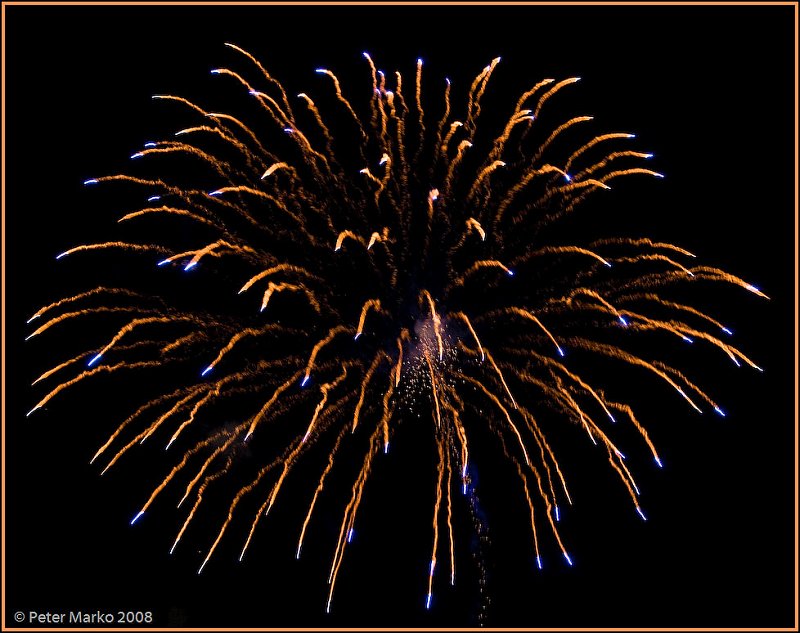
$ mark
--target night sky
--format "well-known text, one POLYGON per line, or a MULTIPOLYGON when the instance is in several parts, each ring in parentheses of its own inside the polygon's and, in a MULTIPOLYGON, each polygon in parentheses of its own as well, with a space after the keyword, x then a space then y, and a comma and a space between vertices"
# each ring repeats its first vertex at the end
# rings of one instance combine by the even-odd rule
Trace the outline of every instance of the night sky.
POLYGON ((221 627, 641 627, 790 627, 794 621, 794 300, 794 8, 790 6, 644 7, 452 6, 430 7, 26 7, 5 6, 6 120, 5 156, 6 358, 4 417, 6 623, 12 627, 15 611, 152 611, 154 626, 221 627), (327 571, 349 485, 332 488, 316 519, 321 526, 306 556, 294 561, 295 540, 314 481, 287 489, 242 564, 236 561, 241 534, 234 534, 199 577, 196 572, 216 525, 189 534, 174 558, 167 553, 184 515, 162 502, 133 527, 128 522, 173 463, 154 450, 131 455, 103 477, 88 459, 120 422, 119 403, 135 401, 136 379, 110 380, 56 399, 43 411, 24 416, 45 392, 29 383, 63 357, 58 331, 22 344, 30 329, 24 321, 42 305, 97 284, 91 274, 104 257, 55 262, 55 255, 73 246, 118 235, 115 221, 134 201, 81 186, 87 178, 126 171, 130 153, 187 125, 190 115, 151 100, 152 93, 177 94, 223 111, 234 83, 208 74, 213 67, 250 68, 222 45, 231 41, 252 52, 292 94, 329 92, 330 84, 313 71, 322 66, 336 72, 354 103, 370 86, 363 50, 385 71, 400 70, 411 87, 417 57, 425 59, 423 96, 434 102, 446 75, 462 91, 493 57, 503 56, 488 89, 480 127, 507 115, 520 93, 544 77, 583 77, 549 106, 563 109, 562 119, 592 113, 601 131, 635 131, 638 149, 655 153, 651 166, 667 178, 619 180, 612 197, 577 214, 564 230, 592 236, 645 236, 681 244, 705 263, 741 276, 771 296, 770 302, 722 285, 697 302, 735 331, 734 342, 766 370, 735 369, 723 354, 685 355, 683 369, 721 403, 728 416, 698 415, 656 380, 636 382, 631 397, 666 466, 658 470, 644 445, 631 434, 626 445, 649 521, 641 522, 604 458, 581 441, 563 462, 576 505, 564 510, 560 528, 576 565, 569 569, 551 539, 541 538, 545 570, 535 569, 526 504, 515 487, 514 473, 495 456, 475 465, 481 518, 487 531, 485 595, 480 595, 473 556, 478 548, 467 512, 455 513, 463 573, 452 590, 441 565, 431 610, 425 611, 435 477, 423 431, 411 427, 377 468, 361 506, 355 543, 348 548, 331 614, 325 613, 327 571))

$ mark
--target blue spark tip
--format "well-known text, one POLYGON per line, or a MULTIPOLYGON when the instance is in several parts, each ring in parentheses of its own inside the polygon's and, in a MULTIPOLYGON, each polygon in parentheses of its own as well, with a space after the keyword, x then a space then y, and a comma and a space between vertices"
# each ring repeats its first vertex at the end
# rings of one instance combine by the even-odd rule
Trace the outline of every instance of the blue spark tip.
POLYGON ((323 68, 319 68, 315 69, 315 71, 316 73, 323 74, 327 72, 327 70, 323 68))
POLYGON ((728 335, 733 335, 733 331, 726 327, 722 327, 721 330, 728 335))
POLYGON ((184 271, 188 271, 197 265, 197 261, 191 261, 184 267, 184 271))
POLYGON ((639 506, 636 506, 636 510, 642 519, 642 520, 647 521, 647 517, 639 506))
POLYGON ((659 457, 655 455, 654 459, 659 468, 663 468, 663 464, 659 457))
POLYGON ((557 347, 558 352, 561 357, 563 357, 565 356, 565 352, 564 351, 561 347, 557 347))
POLYGON ((171 260, 170 259, 166 259, 159 262, 158 262, 157 266, 161 267, 165 265, 170 263, 171 260))
POLYGON ((221 70, 222 69, 213 69, 209 72, 212 74, 220 74, 221 70))
POLYGON ((563 552, 563 554, 567 562, 570 566, 573 566, 573 562, 571 558, 567 552, 563 552))
POLYGON ((66 256, 69 252, 70 251, 65 251, 56 256, 57 261, 58 260, 66 256))
POLYGON ((142 157, 143 155, 143 153, 142 152, 138 152, 133 154, 129 157, 132 159, 137 159, 142 157))
POLYGON ((141 511, 131 520, 130 525, 133 525, 144 513, 144 511, 141 511))
POLYGON ((91 178, 93 179, 88 179, 83 182, 84 185, 89 185, 96 184, 99 182, 98 179, 91 178))
POLYGON ((308 382, 310 378, 310 375, 306 375, 301 382, 301 387, 305 387, 308 382))
POLYGON ((654 157, 654 154, 652 153, 648 153, 643 156, 647 159, 650 159, 654 157))
POLYGON ((510 276, 514 276, 514 271, 509 269, 508 271, 507 269, 507 274, 510 276))
POLYGON ((153 148, 157 147, 157 143, 153 142, 148 142, 144 144, 145 149, 146 148, 153 148))
POLYGON ((204 376, 208 374, 212 370, 214 366, 213 365, 209 365, 206 369, 205 368, 201 374, 201 376, 204 376))
POLYGON ((628 325, 628 321, 622 316, 620 316, 619 319, 622 325, 627 327, 628 325))
POLYGON ((291 128, 287 127, 288 128, 284 128, 284 132, 290 134, 294 132, 295 131, 291 128))
POLYGON ((159 195, 155 195, 153 196, 149 196, 151 197, 147 198, 147 201, 150 202, 156 201, 160 199, 160 197, 159 195))
POLYGON ((714 409, 716 413, 722 417, 726 417, 726 415, 724 411, 718 406, 714 406, 714 409))
POLYGON ((354 535, 354 530, 351 528, 348 533, 348 543, 352 542, 354 535))
POLYGON ((222 191, 220 190, 216 190, 208 193, 209 196, 217 196, 222 194, 222 191))
POLYGON ((682 336, 683 340, 688 343, 692 343, 695 341, 691 338, 686 336, 682 336))
POLYGON ((427 594, 426 603, 426 609, 430 609, 432 598, 432 594, 430 593, 427 594))
POLYGON ((558 523, 560 520, 560 514, 558 506, 555 506, 554 509, 554 513, 555 519, 558 523))
POLYGON ((356 340, 356 342, 361 335, 361 332, 359 332, 354 336, 354 340, 356 340))
POLYGON ((423 63, 423 59, 422 58, 418 58, 417 60, 417 64, 420 65, 424 64, 423 63))
POLYGON ((564 177, 567 182, 571 182, 572 178, 569 174, 565 173, 564 176, 564 177))
POLYGON ((539 555, 536 556, 537 565, 538 569, 540 569, 541 570, 543 568, 541 559, 539 555))
POLYGON ((91 367, 94 364, 102 357, 102 353, 99 353, 93 357, 89 362, 88 360, 87 366, 91 367))

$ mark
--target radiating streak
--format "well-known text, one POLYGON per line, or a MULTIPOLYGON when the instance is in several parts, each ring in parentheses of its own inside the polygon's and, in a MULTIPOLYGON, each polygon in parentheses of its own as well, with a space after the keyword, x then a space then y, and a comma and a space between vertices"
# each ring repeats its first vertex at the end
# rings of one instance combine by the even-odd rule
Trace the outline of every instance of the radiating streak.
POLYGON ((403 342, 408 341, 410 337, 407 329, 403 329, 400 336, 397 340, 398 356, 395 372, 395 387, 399 387, 401 376, 403 361, 403 342))
POLYGON ((312 418, 306 431, 301 441, 301 444, 306 442, 312 431, 318 418, 320 413, 324 408, 327 401, 329 392, 333 390, 347 378, 347 365, 343 365, 341 374, 336 379, 331 382, 322 384, 320 390, 322 394, 322 398, 315 408, 312 418))
POLYGON ((225 475, 232 459, 229 455, 226 465, 216 472, 208 475, 198 489, 196 496, 195 503, 188 513, 169 551, 170 555, 172 555, 196 513, 203 500, 203 495, 209 484, 225 475))
POLYGON ((459 121, 453 121, 450 125, 449 129, 442 142, 440 146, 440 154, 444 157, 446 157, 450 141, 455 133, 459 128, 463 127, 463 123, 459 121))
MULTIPOLYGON (((29 323, 36 319, 41 317, 47 312, 53 309, 97 295, 107 293, 113 295, 122 295, 138 299, 144 299, 148 298, 139 293, 121 288, 117 288, 100 286, 93 289, 53 302, 38 309, 36 313, 28 319, 26 323, 29 323)), ((82 312, 77 312, 74 314, 82 314, 82 312)))
POLYGON ((632 409, 628 404, 611 403, 610 406, 625 413, 644 440, 649 448, 658 466, 661 467, 662 465, 661 461, 658 455, 657 451, 646 430, 636 418, 632 409))
POLYGON ((628 238, 605 238, 592 242, 591 246, 624 245, 636 247, 646 246, 655 249, 669 250, 694 258, 696 255, 685 249, 670 243, 660 242, 656 242, 648 238, 640 238, 636 239, 628 238))
POLYGON ((152 317, 138 318, 131 321, 120 329, 114 336, 89 363, 90 367, 105 354, 120 340, 127 334, 131 332, 136 328, 143 325, 161 324, 181 322, 196 322, 196 318, 189 316, 176 316, 172 317, 152 317))
POLYGON ((635 506, 639 504, 637 498, 638 494, 638 490, 629 478, 630 473, 621 461, 622 460, 615 461, 613 453, 609 453, 609 462, 613 470, 615 470, 625 486, 635 506))
POLYGON ((335 443, 329 454, 327 466, 323 471, 319 479, 307 513, 301 529, 296 552, 296 558, 299 559, 306 531, 319 495, 323 490, 326 478, 333 467, 335 457, 347 427, 343 427, 339 434, 335 443))
POLYGON ((361 238, 351 231, 345 230, 340 232, 337 238, 334 250, 337 251, 341 249, 345 239, 349 238, 363 244, 364 242, 361 238))
POLYGON ((530 460, 522 437, 513 421, 509 412, 501 402, 498 397, 487 388, 479 381, 462 373, 461 376, 465 381, 477 387, 496 405, 504 415, 509 425, 512 429, 517 438, 519 444, 525 458, 526 464, 530 465, 530 460))
POLYGON ((569 342, 588 351, 596 352, 625 362, 632 365, 640 366, 650 371, 661 378, 671 386, 697 411, 701 413, 703 412, 696 404, 672 378, 664 371, 653 364, 623 351, 619 348, 613 346, 600 343, 579 338, 572 338, 569 342))
POLYGON ((435 336, 437 341, 437 344, 439 360, 442 360, 444 348, 443 339, 441 335, 441 319, 437 313, 434 300, 427 290, 423 290, 420 297, 424 297, 427 301, 433 322, 435 336))
MULTIPOLYGON (((429 569, 427 608, 429 608, 432 591, 433 580, 436 563, 436 556, 438 545, 438 541, 439 513, 441 504, 444 468, 444 456, 443 443, 440 439, 437 443, 438 452, 436 493, 433 516, 433 542, 431 558, 429 569)), ((437 436, 440 432, 441 431, 437 431, 437 436)))
POLYGON ((468 230, 474 229, 480 236, 482 241, 485 241, 486 238, 486 234, 482 227, 478 221, 471 217, 467 219, 466 224, 468 230))
POLYGON ((431 361, 430 356, 427 350, 424 351, 424 356, 429 372, 432 396, 435 406, 435 419, 437 428, 441 428, 441 412, 437 387, 437 382, 432 362, 431 361))
MULTIPOLYGON (((142 507, 137 517, 145 513, 155 500, 160 493, 164 490, 169 483, 186 465, 192 457, 216 439, 216 437, 212 437, 198 444, 193 448, 189 450, 184 454, 183 458, 164 478, 153 491, 148 499, 142 507)), ((232 440, 233 436, 226 443, 228 446, 232 440)))
MULTIPOLYGON (((239 425, 233 433, 230 433, 228 439, 214 450, 205 461, 192 480, 187 485, 183 495, 177 505, 179 508, 192 492, 195 486, 204 476, 206 471, 219 455, 227 452, 236 439, 240 436, 243 429, 243 425, 239 425)), ((205 442, 203 444, 197 446, 205 446, 205 442)))
POLYGON ((486 357, 489 361, 493 369, 497 374, 502 384, 505 391, 512 403, 515 409, 519 408, 516 401, 513 396, 504 377, 502 372, 494 360, 491 354, 486 349, 486 357))
POLYGON ((324 74, 330 77, 334 84, 335 93, 337 98, 345 107, 357 125, 361 133, 362 138, 366 140, 367 136, 361 124, 360 120, 349 101, 343 96, 338 78, 329 70, 320 68, 315 71, 319 74, 324 74))
POLYGON ((569 120, 555 128, 548 138, 541 144, 533 158, 533 163, 537 162, 544 152, 555 140, 558 136, 571 127, 579 123, 591 121, 595 117, 589 116, 578 116, 569 120))
POLYGON ((244 439, 247 440, 252 436, 259 423, 264 419, 271 408, 278 400, 282 394, 294 384, 296 383, 301 373, 297 372, 287 380, 276 388, 270 398, 253 418, 247 433, 244 439))
POLYGON ((500 223, 507 209, 518 195, 522 192, 525 187, 538 176, 550 173, 558 173, 562 175, 566 175, 564 171, 550 164, 546 164, 537 169, 533 169, 527 172, 522 179, 509 189, 507 193, 498 206, 494 219, 495 225, 500 223))
MULTIPOLYGON (((578 157, 599 143, 615 139, 629 139, 635 136, 629 133, 610 133, 597 136, 581 146, 569 156, 565 164, 564 169, 568 173, 571 166, 578 157)), ((645 173, 656 174, 648 170, 640 170, 636 167, 636 171, 631 170, 627 170, 613 173, 621 175, 629 171, 632 173, 645 173)))
POLYGON ((106 249, 113 249, 115 248, 127 251, 138 252, 153 252, 161 254, 169 252, 166 248, 158 245, 146 245, 116 241, 110 241, 101 243, 80 245, 67 250, 58 255, 57 260, 77 252, 106 249))
POLYGON ((531 412, 521 407, 520 410, 539 449, 548 484, 553 502, 555 502, 556 498, 555 488, 553 484, 551 469, 550 465, 547 460, 548 455, 559 478, 567 501, 571 506, 572 502, 564 476, 548 442, 531 412))
POLYGON ((349 523, 348 518, 354 518, 359 506, 364 486, 370 472, 372 460, 378 448, 378 439, 381 428, 377 426, 369 442, 370 448, 367 453, 356 481, 353 486, 353 493, 344 513, 337 545, 328 580, 330 586, 326 609, 330 609, 332 599, 339 568, 343 559, 344 551, 347 543, 344 537, 349 523))
POLYGON ((471 188, 466 197, 466 203, 469 203, 476 194, 485 179, 495 170, 500 167, 505 167, 506 165, 505 161, 496 160, 481 171, 475 179, 471 188))
POLYGON ((637 263, 641 261, 660 261, 665 262, 674 267, 680 270, 690 277, 694 277, 696 271, 688 268, 668 257, 658 254, 643 254, 633 257, 621 257, 613 259, 615 262, 626 263, 637 263))
POLYGON ((322 308, 314 293, 303 285, 283 282, 277 283, 270 281, 264 293, 259 311, 264 311, 267 307, 272 296, 276 293, 286 291, 302 293, 307 299, 311 307, 319 314, 322 308))
POLYGON ((353 421, 351 429, 351 433, 355 431, 358 425, 360 417, 360 413, 364 404, 369 383, 376 370, 379 365, 386 357, 384 353, 380 352, 375 355, 375 356, 364 376, 362 381, 358 399, 353 416, 353 421))
POLYGON ((541 570, 541 562, 538 539, 533 502, 531 498, 525 475, 518 461, 516 464, 519 477, 523 484, 523 488, 528 505, 530 514, 530 521, 533 539, 533 544, 534 552, 540 568, 541 570))
POLYGON ((378 313, 384 313, 381 307, 381 303, 379 299, 370 299, 363 303, 355 337, 357 339, 362 333, 368 311, 371 309, 378 313))
POLYGON ((304 383, 308 380, 315 363, 316 358, 320 351, 338 335, 349 331, 349 329, 342 325, 331 328, 326 336, 315 344, 313 348, 306 366, 304 378, 304 383))
POLYGON ((134 369, 152 367, 158 367, 161 363, 154 361, 142 361, 131 363, 122 362, 112 365, 102 365, 89 370, 84 371, 75 377, 58 385, 39 401, 27 414, 29 417, 34 411, 43 407, 54 397, 62 391, 80 382, 89 377, 102 373, 111 373, 121 369, 134 369))
POLYGON ((499 268, 511 276, 513 276, 513 271, 501 262, 496 260, 478 260, 460 276, 456 279, 455 286, 463 286, 469 278, 479 271, 488 268, 499 268))
POLYGON ((619 151, 610 153, 601 160, 590 166, 575 174, 575 179, 580 179, 586 176, 594 173, 602 169, 611 162, 620 158, 631 157, 636 158, 647 159, 652 158, 652 154, 649 154, 630 150, 628 151, 619 151))
MULTIPOLYGON (((517 307, 511 307, 501 311, 504 313, 513 314, 534 322, 545 333, 555 346, 560 355, 564 357, 564 352, 552 334, 535 315, 528 311, 517 307)), ((485 316, 490 316, 490 312, 485 316)))
POLYGON ((485 360, 485 352, 480 340, 469 319, 465 313, 461 312, 456 312, 448 316, 458 319, 462 321, 466 325, 478 346, 479 352, 480 350, 481 361, 485 360))
POLYGON ((281 272, 293 273, 297 275, 302 276, 310 280, 321 282, 321 279, 303 267, 283 263, 269 268, 268 268, 253 276, 246 282, 238 292, 240 294, 246 291, 257 282, 271 275, 281 272))
POLYGON ((665 176, 658 172, 652 170, 641 168, 631 168, 629 169, 614 171, 604 175, 598 179, 600 182, 605 183, 609 180, 622 176, 637 174, 651 175, 658 178, 662 178, 665 176))
POLYGON ((574 254, 583 255, 594 258, 608 268, 612 268, 612 263, 603 257, 591 250, 575 246, 548 246, 524 253, 511 261, 510 266, 516 268, 528 262, 533 258, 548 255, 559 255, 574 254))
MULTIPOLYGON (((540 98, 534 110, 532 115, 534 118, 538 118, 541 110, 547 100, 562 88, 566 86, 580 81, 580 77, 573 77, 558 82, 544 94, 540 98)), ((549 83, 553 80, 544 80, 549 83)))
POLYGON ((195 213, 182 209, 164 205, 160 207, 142 209, 138 211, 132 212, 121 217, 116 221, 121 222, 148 215, 157 214, 173 215, 188 218, 195 221, 217 229, 222 230, 221 226, 214 222, 195 213))

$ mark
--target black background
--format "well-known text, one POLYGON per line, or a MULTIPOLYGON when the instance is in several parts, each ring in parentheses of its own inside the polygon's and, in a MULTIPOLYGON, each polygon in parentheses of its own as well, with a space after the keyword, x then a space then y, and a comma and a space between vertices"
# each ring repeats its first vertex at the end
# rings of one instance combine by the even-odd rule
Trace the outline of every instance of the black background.
MULTIPOLYGON (((786 627, 793 623, 794 591, 793 280, 793 7, 644 7, 522 6, 508 7, 69 7, 5 6, 6 65, 6 396, 5 409, 6 627, 15 611, 153 610, 156 626, 324 626, 707 627, 786 627), (627 450, 638 477, 649 522, 641 522, 599 460, 569 464, 576 506, 564 512, 563 533, 576 564, 568 569, 556 548, 547 545, 544 571, 535 570, 523 501, 507 489, 503 466, 479 465, 478 490, 489 531, 487 595, 491 598, 484 620, 468 555, 462 584, 447 588, 443 564, 435 586, 433 610, 424 610, 434 481, 410 441, 399 443, 368 487, 356 541, 348 551, 331 615, 324 614, 326 568, 334 542, 320 541, 300 563, 293 560, 298 517, 288 511, 263 530, 246 563, 236 563, 233 548, 220 553, 200 577, 194 572, 208 542, 190 540, 182 555, 166 554, 181 517, 164 504, 133 528, 130 519, 168 465, 155 455, 130 459, 119 472, 101 477, 87 460, 119 419, 104 415, 89 388, 26 419, 25 414, 43 394, 29 383, 60 357, 59 338, 21 343, 30 330, 25 321, 39 306, 91 283, 71 276, 82 268, 53 260, 61 250, 111 234, 121 207, 98 203, 81 184, 87 178, 125 170, 128 154, 184 125, 149 95, 167 93, 226 102, 218 91, 232 89, 207 71, 221 65, 237 68, 225 41, 237 43, 259 58, 292 94, 330 89, 313 70, 322 66, 336 71, 353 100, 369 79, 361 51, 369 51, 379 67, 412 77, 416 58, 422 56, 431 100, 446 75, 462 88, 495 56, 503 56, 485 100, 505 115, 520 93, 541 78, 579 75, 584 79, 558 102, 568 115, 594 114, 604 130, 633 130, 665 180, 624 183, 607 207, 579 217, 584 229, 599 236, 622 234, 677 241, 708 263, 742 276, 773 297, 768 303, 742 291, 724 289, 707 304, 734 330, 740 347, 766 369, 764 374, 730 367, 726 359, 690 361, 686 370, 723 403, 729 417, 699 416, 663 390, 634 395, 667 467, 659 471, 635 443, 627 450)), ((456 537, 471 538, 466 519, 456 537)))

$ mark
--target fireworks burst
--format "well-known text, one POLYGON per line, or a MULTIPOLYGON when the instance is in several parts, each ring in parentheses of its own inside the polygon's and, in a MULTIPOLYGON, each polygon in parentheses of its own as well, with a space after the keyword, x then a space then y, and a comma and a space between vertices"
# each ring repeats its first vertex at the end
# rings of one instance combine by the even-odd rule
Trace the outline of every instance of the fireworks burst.
POLYGON ((113 327, 93 347, 47 370, 34 383, 57 380, 28 416, 67 389, 97 375, 152 371, 175 382, 130 414, 91 458, 106 470, 151 436, 180 456, 131 519, 135 524, 167 488, 178 488, 186 518, 172 546, 174 551, 197 515, 206 492, 226 477, 240 480, 236 457, 264 436, 260 450, 272 452, 235 491, 197 571, 202 571, 237 517, 246 517, 240 560, 289 479, 305 458, 317 485, 308 491, 296 552, 299 559, 320 496, 348 446, 362 457, 339 526, 329 572, 328 611, 376 456, 388 451, 403 414, 425 412, 438 455, 426 608, 430 607, 437 572, 455 584, 454 494, 469 491, 470 439, 487 427, 516 471, 528 509, 534 557, 541 568, 543 550, 559 548, 567 565, 573 562, 558 532, 559 505, 573 503, 544 419, 577 425, 606 456, 642 519, 639 490, 612 433, 615 424, 633 425, 660 468, 660 455, 629 404, 615 400, 568 363, 570 355, 631 367, 666 385, 692 409, 726 415, 715 401, 674 366, 631 351, 638 343, 672 341, 710 345, 737 365, 759 366, 728 341, 732 332, 713 316, 668 294, 671 289, 701 282, 728 283, 765 298, 760 289, 720 269, 692 264, 695 256, 679 246, 645 239, 613 238, 578 244, 548 242, 547 230, 589 196, 599 196, 626 177, 662 177, 642 165, 653 155, 627 148, 633 133, 581 134, 592 117, 578 116, 550 126, 540 123, 551 99, 579 78, 543 80, 521 95, 502 125, 489 136, 477 128, 484 93, 500 59, 495 59, 472 80, 461 108, 452 107, 449 79, 433 99, 436 117, 423 109, 423 61, 418 59, 410 88, 399 72, 387 77, 364 53, 372 84, 352 103, 332 70, 317 68, 329 108, 321 108, 304 92, 293 99, 250 53, 228 43, 249 65, 252 78, 225 68, 212 70, 253 101, 259 118, 251 124, 176 96, 156 95, 189 111, 197 121, 168 140, 147 143, 132 159, 182 162, 172 179, 120 174, 88 179, 86 185, 130 183, 144 191, 148 205, 121 216, 121 224, 171 218, 186 225, 178 237, 151 230, 161 242, 109 241, 76 246, 57 256, 114 249, 136 253, 165 276, 219 274, 231 283, 224 298, 203 295, 190 307, 166 292, 145 294, 128 288, 100 286, 40 308, 30 319, 35 337, 60 324, 97 315, 113 327), (235 423, 214 425, 231 406, 242 413, 235 423))

